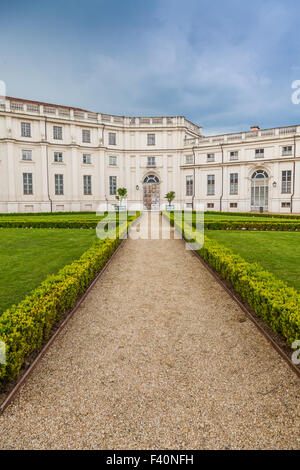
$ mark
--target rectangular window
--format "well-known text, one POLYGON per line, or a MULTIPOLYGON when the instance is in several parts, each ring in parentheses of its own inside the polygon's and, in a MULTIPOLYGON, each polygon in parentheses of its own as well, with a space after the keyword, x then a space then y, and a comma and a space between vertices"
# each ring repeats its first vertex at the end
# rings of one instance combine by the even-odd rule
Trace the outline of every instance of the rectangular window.
POLYGON ((24 160, 31 161, 32 159, 32 150, 22 150, 22 160, 24 160))
POLYGON ((21 124, 21 136, 24 137, 31 137, 31 123, 23 122, 21 124))
POLYGON ((291 189, 292 174, 291 170, 287 170, 289 171, 282 171, 282 194, 290 194, 292 187, 291 189))
POLYGON ((110 156, 109 159, 109 165, 112 166, 117 166, 117 157, 115 156, 110 156))
POLYGON ((191 176, 187 176, 186 179, 186 196, 193 196, 193 177, 191 176))
POLYGON ((83 154, 82 160, 83 162, 83 164, 91 164, 91 155, 89 154, 83 154))
POLYGON ((186 164, 194 164, 194 156, 192 155, 187 155, 186 158, 186 164))
POLYGON ((238 174, 236 173, 231 173, 230 176, 230 195, 237 195, 238 193, 238 174))
POLYGON ((289 202, 282 202, 281 205, 282 208, 290 208, 291 207, 291 203, 289 202))
POLYGON ((92 193, 92 188, 91 175, 85 175, 84 174, 83 179, 84 195, 91 195, 92 193))
POLYGON ((237 151, 231 151, 230 154, 230 159, 231 161, 235 160, 238 160, 239 156, 239 152, 237 151))
POLYGON ((55 194, 58 195, 63 195, 64 193, 64 176, 61 174, 55 174, 55 194))
POLYGON ((115 176, 110 176, 109 179, 109 189, 110 195, 116 195, 117 191, 117 177, 115 176))
POLYGON ((236 203, 230 203, 230 208, 237 208, 238 206, 238 204, 236 203))
POLYGON ((155 134, 147 134, 147 144, 148 146, 153 145, 151 146, 155 145, 155 134))
POLYGON ((256 149, 255 152, 255 158, 264 158, 264 149, 256 149))
POLYGON ((215 195, 215 175, 208 175, 207 178, 207 195, 215 195))
POLYGON ((62 140, 63 136, 62 135, 62 127, 58 126, 53 126, 53 139, 58 140, 62 140))
POLYGON ((152 167, 152 168, 156 166, 156 162, 155 157, 150 156, 152 157, 147 157, 147 167, 152 167))
POLYGON ((63 153, 59 152, 55 152, 54 155, 54 162, 61 162, 59 163, 63 162, 63 153))
POLYGON ((286 146, 282 148, 282 155, 285 156, 291 156, 292 154, 292 150, 293 150, 292 146, 286 146))
POLYGON ((207 203, 207 208, 214 208, 214 203, 207 203))
POLYGON ((109 132, 109 145, 116 145, 116 133, 109 132))
POLYGON ((32 173, 23 173, 23 191, 24 195, 32 195, 33 193, 33 182, 32 173))
POLYGON ((215 154, 207 154, 207 162, 215 162, 215 154))
POLYGON ((85 143, 90 143, 91 141, 91 133, 89 129, 83 129, 82 132, 82 142, 85 143))

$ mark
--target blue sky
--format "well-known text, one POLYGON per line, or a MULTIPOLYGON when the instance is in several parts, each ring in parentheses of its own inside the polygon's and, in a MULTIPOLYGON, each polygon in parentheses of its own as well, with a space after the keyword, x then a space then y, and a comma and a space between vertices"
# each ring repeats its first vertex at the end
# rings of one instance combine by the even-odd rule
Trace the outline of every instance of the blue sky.
POLYGON ((124 115, 183 115, 202 126, 206 134, 244 130, 254 123, 266 127, 300 123, 300 107, 291 103, 291 85, 293 80, 300 80, 300 43, 299 26, 300 4, 299 0, 184 0, 66 0, 46 2, 41 0, 15 1, 0 0, 0 80, 5 80, 8 95, 80 107, 100 112, 124 115))

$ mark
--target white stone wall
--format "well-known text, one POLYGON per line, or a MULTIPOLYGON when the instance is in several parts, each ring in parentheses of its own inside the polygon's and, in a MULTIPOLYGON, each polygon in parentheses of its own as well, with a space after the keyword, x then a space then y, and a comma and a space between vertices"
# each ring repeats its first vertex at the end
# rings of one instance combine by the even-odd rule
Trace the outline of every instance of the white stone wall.
POLYGON ((282 202, 291 204, 292 194, 281 194, 281 171, 295 170, 295 182, 292 206, 293 213, 300 213, 300 148, 299 144, 300 126, 220 136, 202 137, 200 128, 192 124, 183 117, 157 118, 127 118, 90 113, 85 111, 7 98, 5 107, 0 108, 0 212, 22 212, 61 211, 75 211, 96 210, 99 205, 105 203, 116 204, 115 197, 109 194, 109 176, 117 176, 117 187, 125 186, 128 190, 128 202, 143 202, 143 182, 146 175, 155 173, 160 181, 161 204, 166 203, 165 194, 173 189, 176 193, 176 203, 183 208, 200 202, 208 210, 241 211, 251 211, 251 177, 256 169, 264 169, 269 174, 269 212, 290 213, 291 207, 282 208, 282 202), (23 195, 23 173, 33 173, 33 195, 23 195), (64 174, 64 195, 55 195, 54 174, 64 174), (237 173, 239 178, 238 195, 230 195, 230 173, 237 173), (92 195, 83 195, 83 175, 92 176, 92 195), (207 175, 215 175, 215 195, 207 195, 207 175), (186 175, 194 178, 194 196, 186 196, 186 175), (21 122, 29 122, 31 126, 31 137, 21 137, 21 122), (53 126, 62 126, 63 140, 55 140, 53 134, 53 126), (91 143, 83 143, 82 138, 82 129, 90 130, 91 143), (22 150, 32 150, 32 161, 22 161, 22 150), (54 152, 63 152, 63 163, 54 162, 54 152), (155 145, 147 145, 147 134, 155 134, 155 145), (82 154, 91 154, 91 164, 83 164, 82 154), (109 145, 109 133, 116 133, 116 145, 109 145), (149 156, 155 157, 156 165, 153 169, 147 166, 149 156), (292 155, 282 155, 283 147, 292 146, 292 155), (256 158, 255 149, 264 149, 264 158, 256 158), (109 156, 117 157, 117 166, 110 166, 109 156), (238 151, 238 160, 231 161, 230 152, 238 151), (214 162, 207 161, 207 154, 215 154, 214 162), (237 203, 237 207, 230 207, 231 203, 237 203), (187 163, 186 156, 192 157, 187 163), (215 206, 209 209, 208 203, 215 206))

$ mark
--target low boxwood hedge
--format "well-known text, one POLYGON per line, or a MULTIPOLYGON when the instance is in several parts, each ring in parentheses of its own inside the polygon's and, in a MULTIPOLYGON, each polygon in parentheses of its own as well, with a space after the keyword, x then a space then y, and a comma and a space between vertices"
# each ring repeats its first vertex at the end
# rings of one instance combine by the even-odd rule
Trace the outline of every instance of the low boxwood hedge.
POLYGON ((10 216, 14 217, 14 216, 18 217, 22 216, 26 217, 41 216, 48 216, 52 217, 59 216, 78 215, 92 215, 92 214, 96 215, 96 212, 90 211, 76 211, 72 212, 30 212, 26 213, 18 212, 14 212, 0 213, 0 217, 10 217, 10 216))
POLYGON ((271 231, 269 230, 278 231, 300 231, 300 221, 283 222, 261 221, 263 222, 257 221, 214 221, 210 222, 204 222, 204 228, 208 230, 252 230, 271 231))
MULTIPOLYGON (((229 282, 233 287, 250 306, 255 310, 256 314, 268 324, 277 333, 283 336, 290 346, 296 340, 300 340, 300 296, 298 292, 281 280, 276 279, 274 275, 266 271, 256 263, 248 263, 241 257, 222 245, 206 236, 205 235, 203 247, 198 252, 203 259, 225 280, 229 282)), ((166 214, 164 214, 171 222, 179 232, 182 232, 182 224, 180 220, 166 214)), ((194 238, 191 226, 186 225, 184 229, 184 239, 189 240, 194 238)))
POLYGON ((100 221, 94 220, 55 220, 51 221, 45 220, 15 220, 17 221, 10 220, 6 221, 0 219, 0 228, 53 228, 57 229, 62 228, 68 228, 73 229, 82 228, 87 229, 91 228, 95 228, 100 221))
POLYGON ((6 364, 0 364, 0 384, 13 379, 17 376, 26 358, 33 352, 39 349, 43 342, 47 339, 54 324, 63 316, 65 312, 73 308, 79 298, 111 256, 121 241, 121 236, 130 224, 126 222, 119 226, 120 238, 114 239, 98 240, 77 260, 61 269, 57 274, 49 277, 36 289, 20 303, 11 307, 0 315, 0 341, 3 341, 6 347, 6 364))
MULTIPOLYGON (((10 219, 0 218, 0 228, 49 228, 58 229, 62 228, 79 229, 91 229, 96 228, 99 223, 107 224, 109 222, 113 224, 114 220, 117 225, 119 222, 118 217, 109 217, 94 219, 72 219, 64 218, 66 219, 36 218, 31 219, 29 218, 18 218, 18 220, 10 219)), ((132 220, 136 217, 128 216, 128 221, 132 220)), ((123 223, 123 220, 120 221, 123 223)))
POLYGON ((210 215, 220 215, 246 217, 250 217, 248 218, 255 217, 272 218, 281 219, 279 218, 288 219, 300 219, 300 215, 298 214, 293 214, 289 213, 285 214, 268 213, 250 212, 230 212, 210 211, 206 211, 203 213, 210 215))

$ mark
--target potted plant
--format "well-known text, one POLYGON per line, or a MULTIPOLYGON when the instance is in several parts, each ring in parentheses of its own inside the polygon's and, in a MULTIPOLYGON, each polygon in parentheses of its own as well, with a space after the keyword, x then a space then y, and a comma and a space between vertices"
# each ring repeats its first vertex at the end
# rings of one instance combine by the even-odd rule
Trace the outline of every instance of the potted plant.
POLYGON ((174 200, 176 195, 174 191, 171 191, 167 193, 165 197, 168 201, 168 205, 166 205, 166 209, 167 211, 171 211, 174 210, 174 205, 172 205, 172 201, 174 200))
POLYGON ((117 208, 118 211, 126 211, 126 206, 122 206, 122 204, 123 200, 127 198, 127 189, 123 187, 122 188, 118 188, 116 198, 119 202, 119 206, 117 208))

